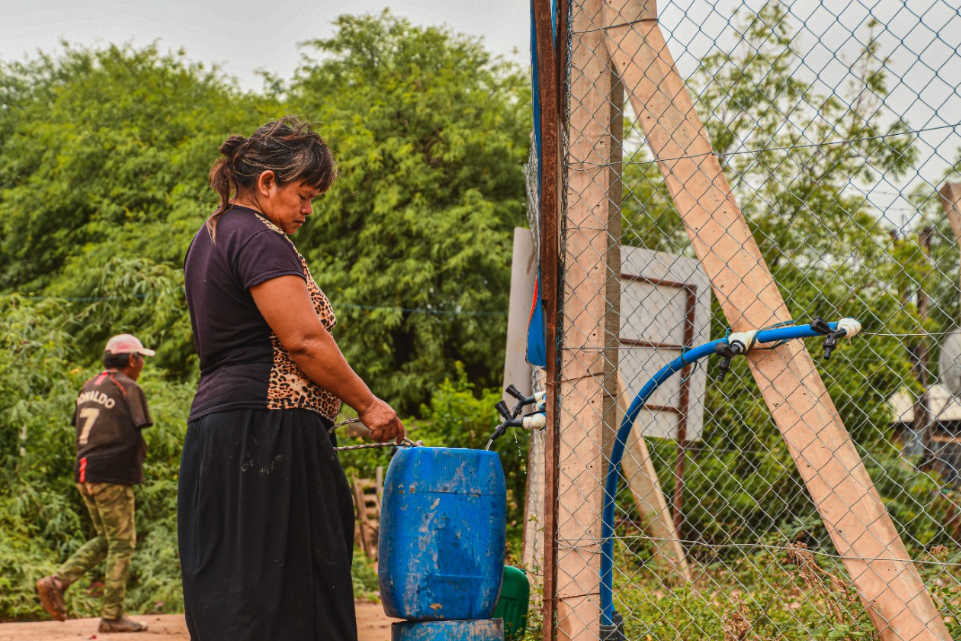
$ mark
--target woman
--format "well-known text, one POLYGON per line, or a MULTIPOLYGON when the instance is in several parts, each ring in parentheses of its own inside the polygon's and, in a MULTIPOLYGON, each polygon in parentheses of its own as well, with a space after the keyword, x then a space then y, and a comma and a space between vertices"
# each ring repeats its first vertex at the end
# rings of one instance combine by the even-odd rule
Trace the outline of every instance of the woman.
POLYGON ((182 459, 178 498, 178 528, 187 624, 193 641, 355 641, 356 630, 350 569, 353 547, 353 508, 347 481, 327 433, 343 402, 355 409, 375 441, 402 440, 405 431, 393 408, 375 396, 348 365, 331 334, 335 314, 290 240, 311 213, 311 200, 329 190, 338 173, 330 150, 309 125, 289 116, 263 126, 248 138, 232 135, 219 147, 222 155, 210 171, 210 184, 220 197, 220 207, 194 237, 185 259, 185 289, 202 374, 192 406, 182 459))

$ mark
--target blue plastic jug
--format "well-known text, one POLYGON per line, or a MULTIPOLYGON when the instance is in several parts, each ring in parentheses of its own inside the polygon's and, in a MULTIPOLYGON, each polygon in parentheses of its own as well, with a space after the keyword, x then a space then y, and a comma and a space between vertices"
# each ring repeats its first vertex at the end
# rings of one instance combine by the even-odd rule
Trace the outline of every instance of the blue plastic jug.
POLYGON ((506 484, 498 455, 493 452, 465 449, 414 447, 399 450, 393 458, 386 476, 381 515, 378 568, 381 597, 386 615, 416 621, 490 619, 499 596, 506 552, 506 484))

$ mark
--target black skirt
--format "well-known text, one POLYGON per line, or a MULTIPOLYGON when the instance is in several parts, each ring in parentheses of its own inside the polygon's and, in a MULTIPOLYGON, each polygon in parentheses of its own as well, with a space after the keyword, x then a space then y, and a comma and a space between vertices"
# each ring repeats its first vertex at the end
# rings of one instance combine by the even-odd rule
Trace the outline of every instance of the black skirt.
POLYGON ((178 495, 178 531, 187 627, 192 641, 356 641, 357 635, 350 568, 352 559, 354 522, 352 499, 347 480, 327 433, 330 423, 308 410, 262 410, 238 409, 208 415, 189 423, 182 456, 178 495))

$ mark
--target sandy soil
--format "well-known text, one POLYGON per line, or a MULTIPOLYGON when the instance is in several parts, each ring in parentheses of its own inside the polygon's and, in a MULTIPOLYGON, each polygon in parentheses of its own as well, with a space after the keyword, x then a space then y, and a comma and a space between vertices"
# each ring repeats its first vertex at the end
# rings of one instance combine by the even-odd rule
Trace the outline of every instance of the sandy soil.
MULTIPOLYGON (((0 624, 0 641, 74 641, 94 639, 106 639, 110 641, 189 641, 183 615, 146 615, 131 617, 135 620, 147 623, 149 627, 146 633, 126 634, 97 634, 98 619, 75 619, 62 622, 53 621, 0 624)), ((358 624, 359 641, 390 641, 390 625, 393 620, 385 616, 381 605, 359 602, 356 604, 358 624)))

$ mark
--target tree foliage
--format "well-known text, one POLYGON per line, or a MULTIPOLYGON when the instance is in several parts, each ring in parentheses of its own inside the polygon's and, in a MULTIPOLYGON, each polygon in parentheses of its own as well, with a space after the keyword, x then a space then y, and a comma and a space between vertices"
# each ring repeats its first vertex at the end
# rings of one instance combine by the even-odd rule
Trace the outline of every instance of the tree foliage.
MULTIPOLYGON (((231 132, 249 133, 263 122, 287 112, 304 113, 317 127, 336 153, 342 178, 316 206, 313 221, 294 238, 322 288, 329 294, 341 319, 337 334, 349 359, 380 395, 413 413, 447 375, 452 362, 462 361, 473 379, 489 386, 496 378, 502 361, 512 228, 524 222, 523 164, 526 159, 529 104, 525 81, 514 67, 491 57, 479 42, 438 28, 418 28, 385 12, 378 16, 340 17, 332 38, 310 42, 302 65, 288 86, 257 94, 241 92, 219 73, 174 54, 112 46, 99 51, 68 47, 59 55, 0 66, 0 290, 76 298, 99 296, 105 267, 119 279, 124 269, 160 271, 174 280, 190 240, 217 202, 205 178, 221 141, 231 132)), ((185 307, 150 298, 158 291, 138 292, 170 319, 170 330, 154 337, 164 348, 163 365, 180 376, 189 375, 190 337, 170 314, 184 315, 185 307)), ((140 330, 126 303, 105 306, 102 328, 140 330)), ((85 345, 92 349, 110 331, 87 331, 85 345)))
MULTIPOLYGON (((921 251, 918 228, 892 240, 890 226, 865 195, 881 175, 890 180, 913 170, 918 152, 908 124, 888 111, 886 62, 873 35, 868 38, 845 83, 831 90, 803 71, 803 38, 784 5, 774 0, 755 12, 744 10, 737 20, 738 43, 705 56, 688 84, 733 191, 790 312, 800 324, 818 316, 831 320, 846 316, 859 318, 866 332, 911 333, 952 328, 955 319, 943 314, 922 321, 913 296, 922 282, 943 301, 956 294, 956 251, 935 244, 935 264, 921 251)), ((693 444, 684 490, 689 498, 684 537, 712 543, 755 540, 759 532, 797 536, 796 522, 818 523, 815 507, 805 491, 793 460, 744 359, 739 359, 724 382, 711 378, 706 391, 704 440, 693 444)), ((894 443, 888 399, 903 385, 919 392, 908 350, 902 340, 860 337, 818 365, 830 395, 908 543, 927 545, 946 536, 942 524, 949 503, 937 493, 938 480, 903 463, 894 443)), ((635 150, 624 170, 624 243, 693 256, 693 250, 658 169, 635 129, 629 136, 635 150)), ((667 492, 672 492, 676 443, 653 444, 667 492)), ((711 337, 724 336, 729 324, 715 299, 711 337)), ((822 527, 816 527, 816 537, 829 544, 822 527)), ((819 351, 813 338, 808 347, 816 358, 819 351)))
POLYGON ((452 375, 451 363, 462 361, 472 379, 490 385, 501 372, 509 283, 512 229, 525 223, 524 163, 527 157, 530 108, 525 80, 510 66, 496 61, 476 40, 452 38, 444 29, 415 27, 386 13, 376 17, 340 17, 334 38, 309 42, 309 57, 290 86, 289 100, 314 117, 338 156, 342 175, 334 190, 318 204, 314 222, 295 239, 327 292, 340 305, 340 330, 348 360, 359 363, 381 391, 412 412, 427 399, 426 391, 452 375))
POLYGON ((178 266, 187 243, 213 202, 205 178, 220 142, 232 131, 248 131, 278 112, 276 104, 238 91, 217 72, 188 61, 183 55, 161 54, 154 46, 139 50, 114 45, 97 51, 67 46, 58 56, 44 56, 26 63, 4 63, 0 70, 0 186, 0 289, 41 292, 57 295, 87 294, 77 281, 116 255, 138 256, 178 266))
MULTIPOLYGON (((157 425, 148 430, 147 483, 137 489, 138 540, 127 601, 133 611, 179 611, 182 607, 176 543, 175 505, 178 468, 187 415, 198 373, 183 292, 182 259, 191 239, 217 204, 206 178, 220 143, 231 133, 250 134, 258 125, 286 113, 302 113, 328 141, 339 160, 341 178, 294 240, 332 300, 340 320, 336 335, 352 364, 378 394, 412 414, 420 413, 448 378, 461 382, 453 393, 464 412, 488 401, 502 362, 513 226, 522 223, 529 105, 526 79, 513 67, 491 57, 478 41, 437 28, 420 28, 387 14, 339 18, 332 38, 309 43, 303 65, 289 82, 270 77, 263 92, 243 92, 218 71, 151 47, 108 46, 97 50, 71 46, 26 62, 0 62, 0 567, 0 620, 39 616, 33 581, 54 569, 93 532, 72 480, 74 433, 70 423, 76 391, 96 370, 108 335, 133 332, 157 350, 141 378, 157 425)), ((71 614, 95 614, 98 601, 86 588, 98 578, 92 575, 70 590, 71 614)), ((514 487, 523 486, 523 473, 515 466, 507 470, 514 487)), ((493 410, 469 419, 482 431, 493 410)), ((462 442, 448 416, 443 423, 453 442, 462 442)))

